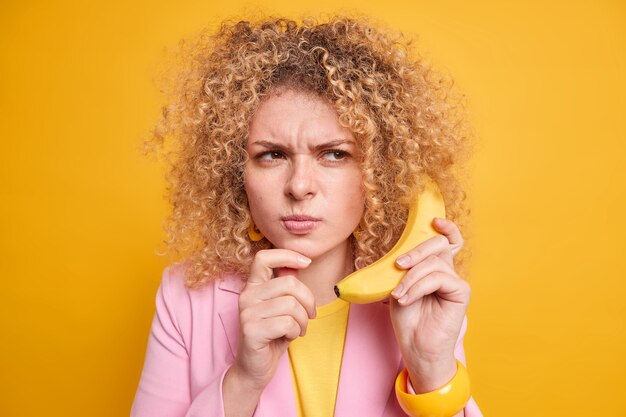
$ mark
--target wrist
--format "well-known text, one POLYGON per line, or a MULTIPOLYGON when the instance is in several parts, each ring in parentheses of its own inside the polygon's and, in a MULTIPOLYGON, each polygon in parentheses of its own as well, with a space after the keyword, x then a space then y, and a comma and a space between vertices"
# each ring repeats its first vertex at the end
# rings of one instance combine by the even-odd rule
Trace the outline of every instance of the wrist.
POLYGON ((229 368, 224 377, 222 390, 224 413, 225 417, 230 417, 253 416, 261 395, 261 391, 259 391, 254 388, 250 388, 249 382, 246 378, 242 378, 237 367, 233 365, 229 368))
POLYGON ((445 385, 453 379, 457 371, 457 363, 454 357, 450 360, 435 362, 421 362, 407 366, 410 383, 416 394, 430 392, 439 388, 445 385))
POLYGON ((251 378, 247 376, 239 366, 235 362, 230 368, 227 372, 226 378, 227 377, 235 384, 237 384, 237 387, 243 390, 248 393, 248 395, 256 396, 260 396, 263 391, 265 387, 257 383, 251 378))

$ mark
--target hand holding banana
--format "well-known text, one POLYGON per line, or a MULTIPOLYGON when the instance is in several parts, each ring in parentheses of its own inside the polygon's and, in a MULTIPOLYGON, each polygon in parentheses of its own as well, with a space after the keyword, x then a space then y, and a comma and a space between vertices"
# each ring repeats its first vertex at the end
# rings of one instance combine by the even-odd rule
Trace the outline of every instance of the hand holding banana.
POLYGON ((436 221, 432 223, 441 234, 427 240, 399 258, 396 264, 408 271, 390 297, 390 314, 396 337, 413 386, 418 393, 431 391, 444 385, 454 377, 456 370, 454 351, 469 303, 470 295, 470 285, 457 275, 453 266, 453 256, 457 254, 463 245, 463 241, 459 228, 451 221, 445 220, 440 223, 436 221))
POLYGON ((445 219, 445 204, 436 184, 425 176, 425 188, 410 208, 406 226, 398 241, 388 253, 376 262, 350 275, 336 284, 335 291, 339 298, 356 303, 368 303, 382 300, 390 296, 390 313, 395 333, 414 388, 426 392, 444 385, 454 376, 456 369, 454 350, 469 302, 470 291, 469 284, 457 275, 453 266, 453 258, 463 246, 463 239, 457 226, 451 221, 445 219), (434 217, 443 220, 433 221, 434 217))

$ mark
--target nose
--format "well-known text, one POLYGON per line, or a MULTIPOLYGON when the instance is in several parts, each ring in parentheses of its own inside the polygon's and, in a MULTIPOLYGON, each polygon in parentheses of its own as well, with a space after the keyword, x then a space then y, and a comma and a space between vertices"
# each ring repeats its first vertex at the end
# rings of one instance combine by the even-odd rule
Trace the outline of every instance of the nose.
POLYGON ((297 157, 293 158, 285 185, 285 193, 295 199, 300 200, 313 197, 317 191, 317 188, 313 163, 304 155, 300 155, 297 157))

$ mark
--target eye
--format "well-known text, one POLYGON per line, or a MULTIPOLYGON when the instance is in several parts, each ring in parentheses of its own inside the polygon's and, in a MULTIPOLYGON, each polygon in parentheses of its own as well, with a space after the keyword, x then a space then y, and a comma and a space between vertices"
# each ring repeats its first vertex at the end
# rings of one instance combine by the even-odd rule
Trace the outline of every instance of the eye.
POLYGON ((284 156, 282 152, 278 151, 268 151, 257 155, 257 159, 262 160, 273 160, 280 159, 284 156))
POLYGON ((329 161, 336 162, 340 161, 347 158, 349 155, 349 153, 345 151, 339 150, 329 150, 325 152, 324 153, 324 158, 329 161))

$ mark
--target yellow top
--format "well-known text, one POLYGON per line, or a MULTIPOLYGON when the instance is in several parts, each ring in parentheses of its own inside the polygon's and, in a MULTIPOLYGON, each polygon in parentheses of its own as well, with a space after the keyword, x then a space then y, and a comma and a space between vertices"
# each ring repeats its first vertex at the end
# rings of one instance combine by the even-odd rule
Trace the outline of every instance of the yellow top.
POLYGON ((299 417, 326 417, 333 416, 344 347, 348 315, 350 304, 344 300, 336 299, 330 303, 316 308, 317 314, 315 319, 310 319, 307 326, 306 336, 298 338, 291 342, 288 349, 299 417))

